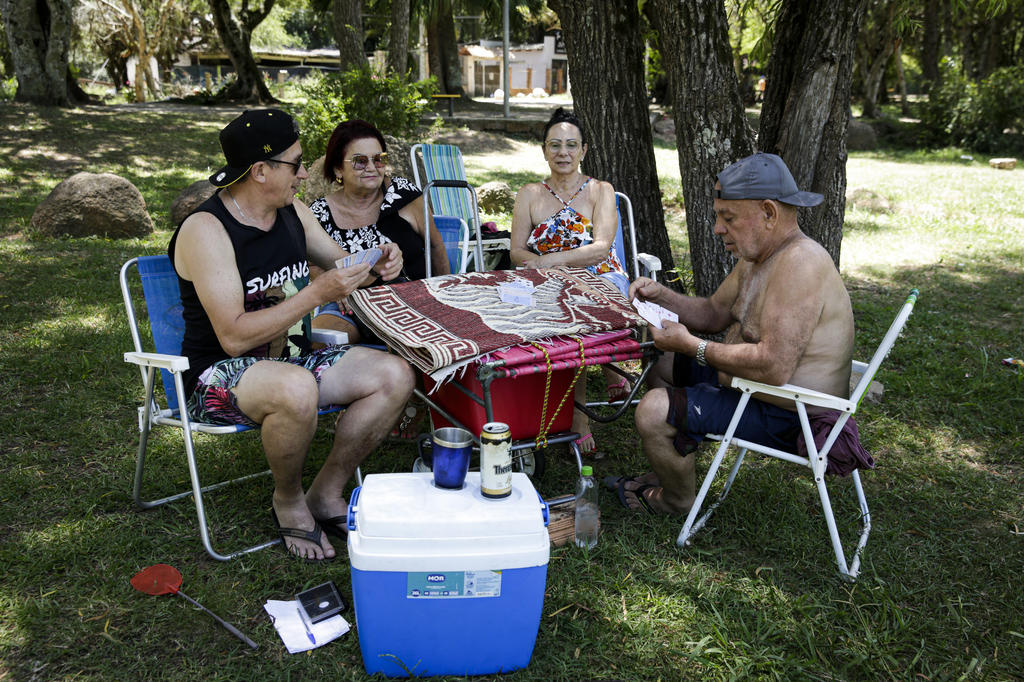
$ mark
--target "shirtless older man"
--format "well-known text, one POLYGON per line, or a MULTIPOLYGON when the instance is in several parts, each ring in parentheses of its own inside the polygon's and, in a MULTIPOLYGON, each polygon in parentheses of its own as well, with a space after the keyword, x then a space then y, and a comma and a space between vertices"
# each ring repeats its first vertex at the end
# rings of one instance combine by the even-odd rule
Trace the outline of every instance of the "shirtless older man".
POLYGON ((362 347, 332 346, 317 351, 311 348, 309 314, 316 306, 341 299, 378 278, 393 279, 401 270, 403 257, 395 244, 384 244, 379 262, 336 268, 336 260, 348 255, 325 233, 308 207, 293 198, 301 181, 307 177, 296 123, 286 112, 271 109, 245 111, 222 130, 220 138, 227 164, 209 179, 220 190, 188 216, 173 235, 168 251, 179 279, 186 325, 182 351, 191 361, 185 377, 189 414, 203 421, 260 425, 263 446, 274 480, 272 518, 290 553, 306 560, 331 559, 337 554, 323 533, 344 538, 347 508, 343 489, 360 462, 383 439, 395 421, 415 385, 410 365, 394 355, 362 347), (337 421, 333 448, 307 491, 302 488, 303 465, 317 425, 317 407, 332 404, 349 406, 337 421), (309 263, 322 267, 326 272, 310 282, 309 263))
MULTIPOLYGON (((777 155, 758 153, 734 163, 719 174, 715 189, 716 232, 739 261, 717 290, 708 298, 683 296, 651 280, 642 278, 632 284, 629 297, 652 301, 679 314, 680 324, 664 322, 664 329, 650 329, 657 347, 668 352, 662 359, 657 384, 636 407, 635 419, 653 472, 615 482, 627 507, 659 513, 686 514, 695 499, 695 450, 706 433, 725 433, 741 393, 728 387, 733 375, 774 385, 790 383, 832 394, 846 394, 850 377, 854 330, 851 301, 828 251, 799 230, 796 207, 818 205, 824 198, 818 194, 799 191, 786 165, 777 155), (693 332, 712 335, 724 331, 724 342, 702 340, 693 332)), ((784 448, 793 448, 800 429, 794 406, 781 401, 771 403, 753 399, 748 407, 735 435, 784 448)))

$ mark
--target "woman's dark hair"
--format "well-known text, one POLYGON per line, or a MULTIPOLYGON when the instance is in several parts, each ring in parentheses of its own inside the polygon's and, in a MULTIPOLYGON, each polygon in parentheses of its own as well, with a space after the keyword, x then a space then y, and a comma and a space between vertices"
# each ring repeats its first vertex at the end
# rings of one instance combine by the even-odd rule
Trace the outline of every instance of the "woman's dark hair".
POLYGON ((568 123, 577 127, 580 131, 582 139, 580 144, 586 144, 587 140, 586 135, 580 122, 576 115, 571 111, 566 111, 563 107, 559 107, 553 113, 548 121, 545 125, 541 142, 542 146, 546 140, 549 130, 554 126, 560 123, 568 123))
POLYGON ((363 120, 357 119, 352 119, 338 124, 334 130, 328 143, 324 159, 323 172, 324 178, 329 181, 335 181, 334 169, 343 161, 346 148, 352 142, 359 139, 374 138, 380 143, 383 152, 387 151, 386 142, 381 132, 373 125, 363 120))

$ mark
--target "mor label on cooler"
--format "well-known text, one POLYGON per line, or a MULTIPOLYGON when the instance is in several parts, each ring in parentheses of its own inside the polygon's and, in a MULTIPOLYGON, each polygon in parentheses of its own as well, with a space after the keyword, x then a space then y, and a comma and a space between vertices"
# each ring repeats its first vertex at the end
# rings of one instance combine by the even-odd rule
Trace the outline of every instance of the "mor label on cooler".
POLYGON ((501 570, 478 570, 474 571, 413 572, 407 572, 407 599, 436 599, 501 597, 501 570))

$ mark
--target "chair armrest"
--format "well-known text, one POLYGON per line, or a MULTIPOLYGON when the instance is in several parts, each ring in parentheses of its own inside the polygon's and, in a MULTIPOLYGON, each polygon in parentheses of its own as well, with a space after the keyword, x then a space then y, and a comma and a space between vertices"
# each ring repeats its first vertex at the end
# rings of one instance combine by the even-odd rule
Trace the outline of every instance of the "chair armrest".
POLYGON ((189 368, 189 361, 187 357, 182 356, 142 352, 125 352, 123 361, 145 367, 153 367, 179 373, 189 368))
POLYGON ((842 398, 789 384, 779 386, 771 385, 735 377, 731 381, 731 386, 748 393, 770 395, 806 404, 840 411, 854 413, 856 405, 847 398, 842 398))
POLYGON ((311 340, 314 342, 323 343, 327 345, 349 344, 349 335, 345 332, 329 329, 311 328, 311 340))
POLYGON ((652 254, 642 253, 637 253, 637 259, 641 266, 641 276, 645 276, 656 280, 657 274, 662 268, 661 260, 652 254))

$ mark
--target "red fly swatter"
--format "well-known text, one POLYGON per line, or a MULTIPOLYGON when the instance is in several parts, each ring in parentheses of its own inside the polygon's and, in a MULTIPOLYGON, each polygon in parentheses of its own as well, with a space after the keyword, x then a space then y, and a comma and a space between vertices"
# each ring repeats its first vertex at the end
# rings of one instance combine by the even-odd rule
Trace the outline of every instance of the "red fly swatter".
POLYGON ((130 583, 137 590, 146 594, 153 595, 178 594, 213 617, 219 623, 253 649, 257 649, 258 645, 232 625, 228 623, 184 593, 179 590, 183 578, 180 573, 175 567, 165 564, 157 564, 144 569, 131 578, 130 583))

